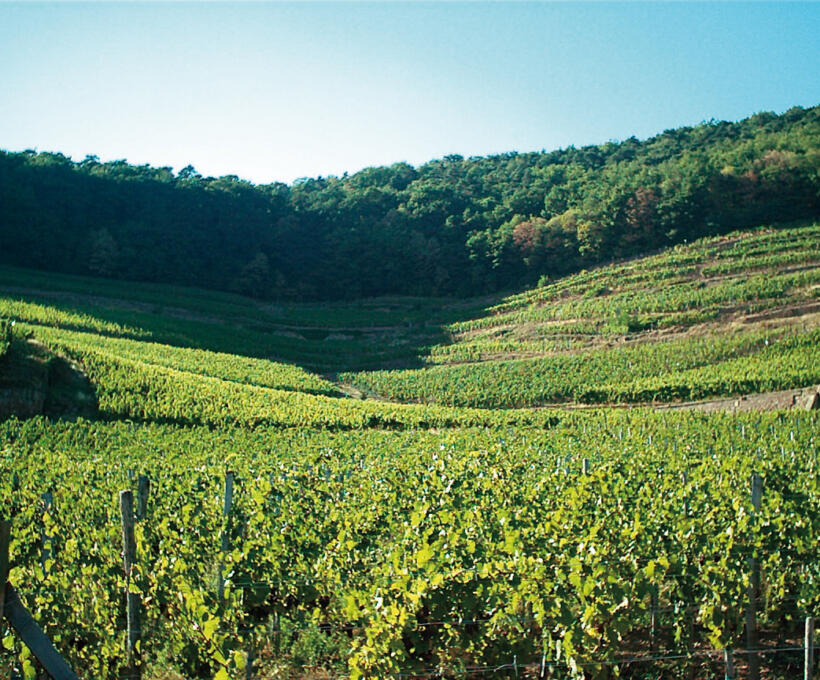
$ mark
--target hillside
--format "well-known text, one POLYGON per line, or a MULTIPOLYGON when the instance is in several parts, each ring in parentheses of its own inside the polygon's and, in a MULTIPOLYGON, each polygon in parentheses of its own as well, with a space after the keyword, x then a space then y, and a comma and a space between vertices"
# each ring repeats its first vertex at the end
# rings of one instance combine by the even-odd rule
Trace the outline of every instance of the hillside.
POLYGON ((705 239, 655 255, 574 275, 500 301, 478 317, 448 325, 449 342, 433 345, 423 359, 431 365, 423 369, 342 374, 341 380, 389 399, 487 407, 533 406, 570 401, 589 403, 675 401, 800 387, 820 381, 820 367, 815 359, 820 331, 820 227, 813 225, 788 229, 752 231, 705 239))
POLYGON ((295 183, 255 186, 234 176, 203 177, 189 166, 175 173, 168 167, 133 166, 123 161, 102 163, 92 155, 77 163, 59 153, 0 152, 0 263, 64 273, 202 287, 280 301, 355 299, 394 295, 470 297, 520 288, 623 257, 630 257, 698 238, 775 222, 817 218, 820 213, 820 106, 806 109, 796 107, 780 115, 761 113, 739 122, 715 121, 663 132, 647 140, 630 139, 582 148, 470 158, 447 156, 416 168, 404 163, 366 169, 348 176, 308 178, 295 183))
MULTIPOLYGON (((754 657, 768 680, 788 680, 802 671, 802 623, 820 610, 820 482, 817 472, 820 411, 799 409, 721 413, 607 406, 680 404, 682 400, 816 386, 820 381, 817 347, 820 336, 820 224, 805 222, 735 231, 554 279, 511 296, 471 298, 385 297, 352 302, 283 303, 187 287, 128 282, 0 266, 0 464, 0 506, 12 521, 10 582, 81 678, 171 680, 515 677, 591 680, 720 676, 725 648, 746 679, 754 657), (147 487, 151 490, 135 521, 136 564, 128 579, 124 578, 118 493, 147 487), (141 605, 140 643, 128 661, 124 590, 141 605), (758 642, 749 649, 744 629, 754 564, 761 574, 754 602, 758 642), (748 494, 751 475, 761 476, 761 503, 748 494), (33 393, 38 401, 27 411, 14 400, 33 393)), ((4 627, 0 674, 10 676, 12 665, 36 674, 27 649, 4 627)))
POLYGON ((18 329, 80 361, 84 352, 264 388, 338 397, 352 388, 388 401, 427 402, 451 406, 506 408, 560 403, 667 402, 798 388, 820 382, 814 351, 820 334, 820 225, 809 224, 708 238, 655 255, 576 274, 511 297, 462 301, 415 298, 385 298, 354 303, 272 305, 233 295, 49 275, 25 270, 0 268, 0 315, 18 321, 18 329), (340 386, 308 373, 304 369, 340 379, 340 386))

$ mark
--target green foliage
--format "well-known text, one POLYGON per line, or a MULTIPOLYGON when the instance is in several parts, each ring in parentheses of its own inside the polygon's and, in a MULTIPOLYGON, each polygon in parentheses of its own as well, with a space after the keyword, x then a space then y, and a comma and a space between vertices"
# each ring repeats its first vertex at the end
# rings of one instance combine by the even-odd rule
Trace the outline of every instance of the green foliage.
POLYGON ((88 159, 77 163, 58 153, 0 152, 0 201, 5 232, 1 259, 6 264, 122 279, 196 285, 276 300, 354 299, 390 294, 468 296, 530 285, 589 266, 736 229, 818 217, 820 107, 794 108, 781 115, 762 114, 734 123, 713 121, 691 128, 671 129, 642 142, 635 140, 539 153, 514 153, 466 159, 453 155, 414 168, 404 163, 367 169, 349 176, 304 179, 292 184, 253 185, 234 176, 202 177, 190 166, 174 176, 170 169, 88 159))
MULTIPOLYGON (((782 636, 820 606, 820 478, 817 468, 818 413, 707 414, 622 410, 514 410, 510 406, 571 399, 595 403, 687 399, 820 383, 816 349, 820 333, 809 321, 756 326, 754 319, 803 313, 817 305, 818 225, 709 238, 644 259, 581 273, 497 302, 388 298, 351 304, 271 305, 233 295, 0 268, 0 314, 15 320, 50 383, 57 366, 75 372, 95 395, 94 423, 76 415, 0 422, 0 505, 12 520, 11 580, 58 648, 83 676, 114 680, 125 673, 123 579, 117 494, 144 472, 152 481, 147 516, 136 523, 137 563, 130 585, 142 600, 144 678, 243 678, 250 651, 259 677, 465 677, 472 668, 543 660, 553 677, 601 680, 632 671, 629 664, 608 663, 645 637, 652 593, 662 601, 662 624, 679 652, 743 645, 743 609, 748 593, 748 557, 757 557, 763 575, 759 623, 782 636), (386 365, 415 359, 444 363, 423 370, 344 374, 341 378, 399 399, 504 407, 496 410, 344 399, 335 383, 297 366, 386 365), (222 486, 227 469, 237 474, 233 512, 223 517, 222 486), (754 513, 746 492, 752 472, 764 477, 763 505, 754 513), (508 352, 535 358, 464 364, 508 352), (55 504, 46 512, 40 495, 53 491, 55 504), (687 332, 661 343, 668 328, 687 332)), ((429 184, 415 195, 414 206, 432 225, 457 198, 459 158, 450 157, 439 168, 454 186, 448 194, 429 184)), ((510 221, 519 243, 545 244, 576 218, 510 221)), ((34 663, 5 627, 0 627, 0 673, 8 675, 12 656, 34 678, 34 663)), ((408 166, 387 172, 396 191, 412 190, 416 171, 408 166)), ((652 196, 641 192, 627 210, 638 225, 652 196)), ((241 273, 237 286, 260 284, 261 260, 241 273)), ((368 171, 349 180, 360 187, 386 178, 368 171)), ((544 201, 570 201, 568 194, 550 190, 544 201)), ((184 188, 208 181, 186 171, 184 188)), ((600 235, 584 227, 586 248, 600 235)), ((514 199, 523 205, 535 198, 523 192, 514 199)))
POLYGON ((0 427, 0 463, 9 474, 0 477, 0 502, 13 514, 11 579, 65 656, 88 677, 115 678, 123 671, 122 575, 117 492, 134 484, 128 470, 150 475, 152 488, 147 518, 136 525, 138 566, 132 582, 143 598, 143 659, 149 664, 163 658, 166 672, 191 678, 240 677, 247 649, 255 649, 257 673, 300 674, 307 665, 317 676, 388 677, 426 667, 456 677, 464 667, 497 665, 499 660, 544 658, 566 677, 582 666, 589 677, 606 677, 593 661, 609 657, 646 630, 651 592, 656 589, 667 612, 692 612, 697 623, 692 639, 684 615, 666 617, 680 647, 741 645, 748 556, 757 555, 763 572, 760 625, 774 625, 820 607, 820 492, 816 464, 817 414, 700 415, 632 411, 585 414, 549 430, 467 429, 443 433, 366 431, 337 433, 77 422, 9 421, 0 427), (238 475, 231 520, 222 520, 221 490, 226 466, 238 475), (763 505, 753 520, 747 489, 751 472, 764 476, 763 505), (40 567, 41 532, 53 537, 52 559, 40 567), (39 494, 52 489, 55 506, 44 514, 39 494), (224 601, 217 599, 216 574, 226 577, 224 601), (229 550, 220 553, 220 533, 227 530, 229 550), (590 474, 581 474, 581 457, 590 457, 590 474))
POLYGON ((442 325, 465 317, 482 307, 479 303, 465 305, 437 299, 409 298, 382 298, 350 304, 334 303, 269 305, 235 295, 161 285, 125 284, 115 281, 60 275, 0 266, 0 315, 37 325, 100 333, 105 336, 149 340, 164 344, 260 358, 274 358, 325 372, 362 369, 394 364, 409 365, 417 363, 420 350, 443 339, 442 325))
POLYGON ((781 230, 762 230, 697 241, 653 256, 566 277, 538 289, 510 296, 474 318, 448 325, 451 342, 432 346, 426 359, 431 366, 421 369, 342 373, 341 379, 387 399, 490 408, 521 407, 577 400, 588 403, 680 400, 809 386, 820 379, 814 356, 819 338, 815 320, 802 314, 817 309, 820 224, 781 230), (781 316, 796 320, 767 330, 756 323, 781 316))
POLYGON ((13 323, 9 319, 0 318, 0 359, 7 352, 11 344, 13 323))
POLYGON ((0 310, 8 317, 33 324, 94 332, 104 335, 109 335, 117 337, 148 337, 148 333, 139 329, 105 321, 89 314, 80 313, 51 306, 48 307, 24 301, 5 298, 0 298, 0 310))
POLYGON ((341 375, 341 379, 389 399, 486 408, 524 407, 566 401, 597 403, 612 401, 666 401, 801 387, 820 381, 820 366, 816 360, 820 329, 788 339, 775 340, 782 332, 754 333, 735 336, 702 336, 663 343, 645 344, 589 352, 557 354, 547 358, 484 362, 432 367, 421 370, 383 371, 341 375))
MULTIPOLYGON (((708 318, 711 311, 730 304, 746 303, 743 309, 748 313, 782 305, 785 298, 794 295, 797 302, 812 294, 806 289, 818 283, 817 261, 820 257, 820 225, 816 224, 780 230, 761 230, 724 237, 702 239, 688 246, 679 246, 656 255, 573 275, 537 289, 510 296, 491 308, 483 317, 451 324, 449 329, 453 335, 517 323, 570 321, 579 319, 605 322, 620 314, 626 319, 645 316, 661 327, 681 323, 681 314, 694 313, 708 318)), ((698 322, 695 316, 686 325, 698 322)))
POLYGON ((74 347, 82 347, 84 352, 95 351, 139 364, 168 368, 198 376, 205 376, 246 385, 332 396, 341 396, 334 384, 297 366, 225 353, 217 353, 204 350, 175 347, 154 342, 150 343, 128 339, 110 338, 87 333, 63 332, 29 326, 31 332, 47 341, 54 341, 56 347, 67 347, 58 343, 68 341, 74 347))
POLYGON ((439 427, 510 424, 547 426, 556 421, 556 415, 544 412, 513 411, 503 412, 381 403, 332 398, 324 395, 330 384, 298 368, 210 353, 176 349, 154 344, 107 339, 87 334, 32 327, 32 331, 52 350, 77 362, 88 376, 96 391, 100 414, 107 418, 208 425, 213 427, 238 426, 320 427, 329 429, 439 427))

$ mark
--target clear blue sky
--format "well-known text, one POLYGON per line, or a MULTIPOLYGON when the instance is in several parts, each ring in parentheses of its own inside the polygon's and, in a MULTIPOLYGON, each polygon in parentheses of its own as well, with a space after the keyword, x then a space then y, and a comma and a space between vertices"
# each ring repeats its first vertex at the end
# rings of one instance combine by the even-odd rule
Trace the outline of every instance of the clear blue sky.
POLYGON ((810 106, 820 103, 820 3, 465 3, 65 3, 0 3, 0 148, 60 151, 78 160, 88 155, 180 168, 190 162, 205 175, 235 174, 255 182, 291 181, 298 177, 337 174, 401 160, 416 164, 451 153, 474 155, 559 148, 636 136, 643 138, 669 128, 714 119, 736 120, 762 110, 781 112, 794 105, 810 106))

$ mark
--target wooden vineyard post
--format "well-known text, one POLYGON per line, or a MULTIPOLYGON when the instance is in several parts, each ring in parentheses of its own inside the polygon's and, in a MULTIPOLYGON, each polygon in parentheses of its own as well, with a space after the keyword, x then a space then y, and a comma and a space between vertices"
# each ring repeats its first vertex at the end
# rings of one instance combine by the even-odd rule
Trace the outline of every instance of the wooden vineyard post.
POLYGON ((18 594, 8 581, 9 563, 9 552, 11 521, 2 520, 0 524, 0 621, 5 617, 11 627, 15 631, 53 680, 78 680, 76 675, 56 651, 51 642, 21 602, 18 594))
MULTIPOLYGON (((748 561, 750 575, 748 591, 748 603, 746 611, 746 645, 748 652, 748 680, 760 680, 759 654, 757 650, 758 646, 758 635, 756 621, 756 606, 760 585, 760 567, 754 556, 749 556, 748 561)), ((751 499, 754 510, 753 521, 756 521, 756 517, 761 505, 762 495, 762 479, 760 475, 754 473, 751 478, 751 499)))
MULTIPOLYGON (((5 603, 7 595, 7 584, 9 572, 9 550, 10 544, 11 522, 7 520, 0 521, 0 624, 5 614, 5 603)), ((11 669, 10 680, 15 680, 21 677, 16 663, 11 669)), ((15 472, 12 479, 13 488, 16 490, 19 482, 15 472)))
MULTIPOLYGON (((0 560, 4 560, 0 567, 0 623, 2 623, 3 616, 6 615, 5 610, 5 602, 7 595, 7 586, 9 566, 10 522, 4 520, 4 524, 7 524, 7 534, 0 536, 0 560)), ((15 680, 22 677, 17 664, 14 664, 11 669, 10 680, 15 680)), ((15 471, 12 476, 12 488, 15 492, 19 490, 19 477, 15 471)), ((1 527, 0 531, 5 531, 1 527)))
POLYGON ((6 590, 6 585, 9 569, 9 551, 11 522, 3 519, 0 523, 0 622, 3 619, 6 590))
POLYGON ((733 653, 730 649, 726 648, 724 651, 725 675, 725 680, 735 680, 735 670, 734 666, 733 653))
POLYGON ((127 662, 130 677, 140 677, 140 670, 138 645, 140 638, 140 601, 139 594, 131 591, 132 581, 132 569, 136 560, 136 545, 134 533, 134 520, 133 497, 131 489, 120 491, 120 504, 122 524, 123 546, 123 562, 126 580, 127 634, 126 640, 127 662))
POLYGON ((657 586, 654 586, 651 595, 650 626, 650 646, 652 652, 657 651, 658 645, 658 590, 657 586))
POLYGON ((249 640, 248 650, 247 650, 245 674, 245 680, 252 680, 253 676, 254 668, 254 656, 253 641, 252 636, 249 640))
POLYGON ((582 471, 584 475, 588 475, 590 471, 590 463, 589 458, 583 458, 582 463, 582 471))
POLYGON ((140 475, 138 479, 137 504, 136 518, 139 520, 144 520, 147 513, 147 504, 149 495, 150 481, 146 475, 140 475))
MULTIPOLYGON (((226 473, 225 479, 223 513, 223 529, 221 533, 221 544, 220 549, 223 556, 229 549, 229 534, 228 529, 232 505, 234 482, 234 473, 230 471, 226 473)), ((218 598, 221 603, 224 597, 224 578, 223 574, 224 568, 224 562, 220 560, 218 580, 218 598)))
POLYGON ((6 619, 42 666, 53 680, 78 680, 77 676, 57 652, 48 638, 21 602, 16 590, 9 584, 7 584, 4 614, 6 619))
MULTIPOLYGON (((48 574, 48 569, 47 564, 52 558, 53 538, 46 530, 44 526, 41 533, 41 565, 44 574, 48 574)), ((50 515, 53 504, 53 496, 51 491, 47 491, 40 496, 43 503, 43 509, 44 515, 50 515)))
POLYGON ((804 680, 812 680, 814 665, 814 619, 810 616, 805 619, 805 648, 804 671, 804 680))
MULTIPOLYGON (((689 653, 693 654, 695 648, 694 629, 694 616, 692 612, 687 611, 688 617, 687 625, 689 642, 689 653)), ((695 664, 694 655, 692 655, 688 664, 686 676, 688 680, 695 680, 695 664)))
MULTIPOLYGON (((659 606, 659 585, 653 585, 651 594, 650 615, 650 648, 654 653, 658 648, 658 622, 659 614, 658 610, 659 606)), ((659 479, 663 480, 663 469, 659 468, 657 471, 659 479)), ((651 446, 652 440, 651 435, 649 437, 649 445, 651 446)))
MULTIPOLYGON (((683 611, 686 617, 687 641, 687 650, 691 655, 694 651, 695 646, 694 635, 694 615, 688 608, 683 611)), ((687 470, 681 471, 681 481, 684 492, 683 505, 682 509, 685 517, 689 518, 690 512, 688 485, 689 474, 687 470)), ((695 676, 695 661, 693 655, 689 660, 687 667, 686 676, 688 680, 694 680, 695 676)), ((675 443, 675 449, 677 448, 675 443)))

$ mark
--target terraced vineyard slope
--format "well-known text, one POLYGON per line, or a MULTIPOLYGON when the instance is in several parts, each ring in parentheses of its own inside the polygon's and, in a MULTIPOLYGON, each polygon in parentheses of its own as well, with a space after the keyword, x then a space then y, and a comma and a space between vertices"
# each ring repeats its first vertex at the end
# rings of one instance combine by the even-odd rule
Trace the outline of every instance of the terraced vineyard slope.
POLYGON ((671 401, 799 387, 820 381, 820 362, 816 361, 820 306, 820 228, 817 224, 785 229, 764 229, 704 240, 655 255, 578 274, 502 300, 478 317, 448 325, 450 342, 434 345, 423 359, 431 366, 422 369, 345 373, 341 380, 388 399, 486 407, 532 406, 571 401, 586 403, 671 401))

